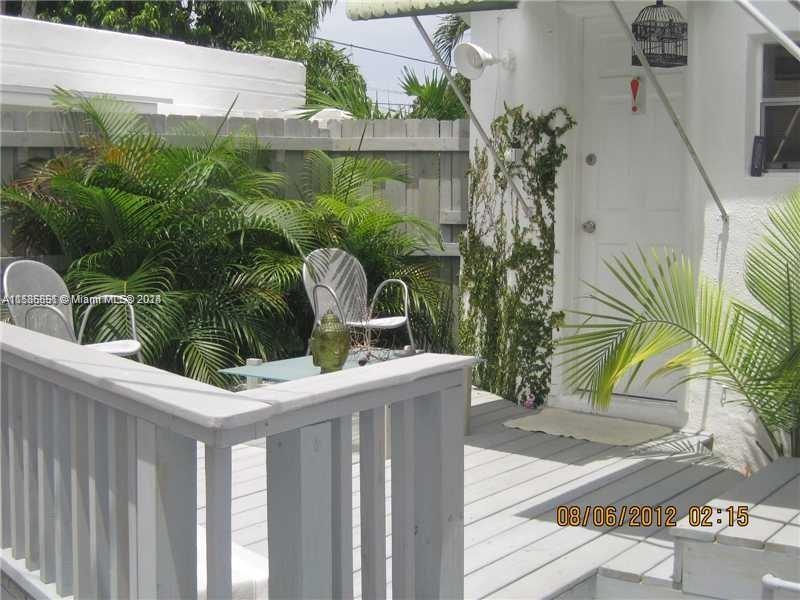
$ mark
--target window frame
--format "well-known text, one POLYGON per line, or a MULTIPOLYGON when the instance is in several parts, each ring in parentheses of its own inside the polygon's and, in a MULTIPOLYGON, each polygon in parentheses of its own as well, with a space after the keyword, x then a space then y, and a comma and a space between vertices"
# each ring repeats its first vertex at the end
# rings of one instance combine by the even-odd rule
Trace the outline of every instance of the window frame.
MULTIPOLYGON (((766 71, 765 66, 766 46, 781 46, 776 41, 765 41, 760 44, 757 67, 758 71, 758 115, 759 121, 758 125, 759 135, 766 137, 766 109, 775 106, 792 106, 800 108, 800 96, 764 97, 764 88, 766 71)), ((764 168, 764 173, 787 173, 800 172, 800 159, 795 161, 781 161, 777 163, 770 162, 769 157, 765 157, 764 168), (788 169, 773 165, 788 163, 788 169)), ((800 132, 800 116, 794 126, 796 132, 800 132)), ((800 45, 800 40, 793 40, 798 42, 800 45)))

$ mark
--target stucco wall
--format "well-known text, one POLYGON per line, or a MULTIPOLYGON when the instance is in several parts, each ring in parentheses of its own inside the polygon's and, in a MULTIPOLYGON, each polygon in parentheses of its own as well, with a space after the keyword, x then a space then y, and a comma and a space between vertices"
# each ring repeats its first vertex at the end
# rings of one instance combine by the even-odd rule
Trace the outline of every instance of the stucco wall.
POLYGON ((0 102, 5 106, 50 106, 49 93, 55 85, 82 92, 111 94, 133 102, 144 112, 165 114, 214 115, 224 114, 238 94, 234 115, 264 117, 276 116, 287 110, 301 106, 305 100, 305 67, 300 63, 266 57, 193 46, 181 42, 4 16, 0 16, 0 102))
MULTIPOLYGON (((748 176, 752 137, 758 132, 756 46, 769 38, 759 26, 733 2, 692 2, 678 4, 688 19, 690 35, 684 120, 687 130, 723 200, 731 218, 727 234, 723 230, 719 212, 686 154, 685 224, 688 235, 688 250, 701 271, 721 280, 732 293, 744 295, 742 272, 746 246, 759 236, 766 210, 777 197, 800 183, 799 173, 770 173, 758 179, 748 176)), ((534 112, 564 104, 576 117, 580 125, 582 110, 582 18, 611 14, 606 2, 522 2, 517 10, 472 14, 471 40, 496 55, 511 49, 517 60, 513 73, 494 66, 486 70, 482 78, 472 85, 472 104, 480 120, 486 125, 503 110, 503 103, 520 104, 534 112)), ((747 409, 721 405, 721 390, 699 383, 687 391, 681 418, 687 428, 713 432, 718 453, 740 468, 757 468, 765 460, 753 441, 763 438, 747 409)), ((575 158, 577 135, 571 132, 564 140, 572 158, 560 171, 557 204, 556 304, 563 307, 575 293, 577 172, 575 158)), ((800 32, 800 13, 785 1, 767 1, 757 5, 786 31, 800 32)), ((635 16, 639 3, 620 3, 629 21, 635 16)), ((553 404, 564 401, 555 371, 553 404)), ((471 143, 478 142, 473 129, 471 143)))
MULTIPOLYGON (((758 46, 765 41, 773 41, 763 29, 735 4, 726 2, 690 2, 688 13, 690 28, 690 58, 688 70, 688 97, 686 121, 690 135, 730 216, 729 226, 725 228, 711 197, 694 169, 687 168, 687 226, 690 230, 691 252, 702 272, 721 281, 729 292, 741 298, 749 298, 743 282, 744 259, 747 247, 760 237, 767 210, 783 194, 800 184, 800 174, 771 172, 761 177, 750 177, 749 172, 753 136, 758 134, 758 96, 760 89, 758 46)), ((748 409, 731 405, 721 406, 721 390, 700 383, 690 386, 686 405, 690 426, 715 432, 717 450, 740 466, 764 464, 763 454, 755 447, 753 434, 766 444, 748 409)), ((800 34, 800 13, 787 2, 768 1, 757 3, 758 8, 789 34, 800 34)))

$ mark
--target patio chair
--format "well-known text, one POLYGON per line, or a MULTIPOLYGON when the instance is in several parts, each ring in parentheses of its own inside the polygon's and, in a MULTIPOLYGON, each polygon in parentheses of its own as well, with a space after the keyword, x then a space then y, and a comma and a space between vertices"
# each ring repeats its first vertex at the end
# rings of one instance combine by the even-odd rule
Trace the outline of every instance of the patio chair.
POLYGON ((323 248, 311 252, 305 259, 303 269, 303 282, 317 322, 330 310, 351 328, 363 328, 368 341, 372 330, 390 330, 405 327, 408 333, 410 344, 410 353, 415 354, 416 348, 408 316, 409 300, 409 291, 406 283, 398 279, 389 279, 382 282, 376 290, 369 305, 367 305, 368 289, 365 271, 357 259, 345 251, 334 248, 323 248), (374 310, 381 293, 390 285, 399 285, 403 291, 403 315, 374 318, 374 310))
POLYGON ((132 338, 99 343, 88 344, 84 346, 106 353, 124 357, 136 355, 141 362, 141 345, 137 338, 134 308, 128 299, 123 296, 105 295, 94 297, 84 313, 78 335, 75 335, 71 301, 64 301, 60 298, 71 300, 68 288, 59 274, 47 265, 33 260, 20 260, 12 263, 7 267, 3 276, 3 286, 6 297, 17 297, 25 302, 8 302, 8 309, 15 324, 22 327, 69 341, 81 344, 89 316, 96 303, 123 303, 127 305, 132 338), (36 296, 41 296, 42 303, 29 304, 30 300, 36 302, 36 296))

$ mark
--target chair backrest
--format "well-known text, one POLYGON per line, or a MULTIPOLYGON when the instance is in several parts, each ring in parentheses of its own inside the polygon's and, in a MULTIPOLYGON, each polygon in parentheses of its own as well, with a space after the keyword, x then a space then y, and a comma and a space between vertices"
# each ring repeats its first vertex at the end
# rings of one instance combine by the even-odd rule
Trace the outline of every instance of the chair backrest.
MULTIPOLYGON (((336 295, 346 322, 361 322, 368 318, 367 296, 368 292, 366 275, 362 266, 356 258, 344 251, 336 248, 323 248, 311 252, 304 261, 303 272, 304 285, 312 307, 315 303, 313 295, 314 286, 320 284, 330 287, 336 295)), ((340 318, 334 299, 324 289, 319 289, 317 295, 315 319, 320 319, 329 309, 340 318)))
POLYGON ((29 260, 19 260, 10 264, 6 269, 3 276, 3 286, 6 297, 9 298, 8 308, 15 325, 70 341, 76 341, 74 328, 71 303, 69 299, 69 290, 60 275, 50 267, 40 262, 29 260), (33 309, 33 304, 50 305, 61 313, 63 320, 50 309, 33 309))

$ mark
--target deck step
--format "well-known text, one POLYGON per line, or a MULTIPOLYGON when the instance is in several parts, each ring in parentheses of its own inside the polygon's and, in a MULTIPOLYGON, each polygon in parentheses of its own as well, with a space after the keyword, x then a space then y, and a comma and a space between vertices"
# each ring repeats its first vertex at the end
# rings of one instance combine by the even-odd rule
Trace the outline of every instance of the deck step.
POLYGON ((675 578, 684 592, 719 598, 732 597, 759 597, 761 593, 761 577, 767 573, 795 581, 799 579, 800 567, 800 459, 781 458, 708 503, 713 510, 706 525, 690 524, 688 518, 681 521, 672 532, 675 540, 675 578), (729 507, 735 512, 746 509, 750 516, 746 525, 729 525, 729 507))

